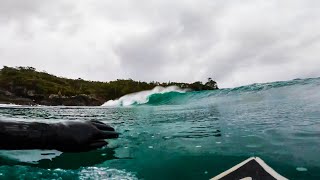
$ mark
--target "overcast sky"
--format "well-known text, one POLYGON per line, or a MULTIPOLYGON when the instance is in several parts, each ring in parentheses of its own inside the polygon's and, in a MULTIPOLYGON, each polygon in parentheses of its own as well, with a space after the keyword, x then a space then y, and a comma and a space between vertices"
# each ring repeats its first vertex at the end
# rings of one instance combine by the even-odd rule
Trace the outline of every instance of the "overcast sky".
POLYGON ((56 75, 65 77, 104 81, 126 78, 148 81, 205 81, 209 77, 215 79, 221 87, 233 87, 252 83, 320 76, 320 0, 314 0, 166 0, 102 0, 63 0, 0 0, 0 66, 32 66, 39 70, 43 70, 56 75))

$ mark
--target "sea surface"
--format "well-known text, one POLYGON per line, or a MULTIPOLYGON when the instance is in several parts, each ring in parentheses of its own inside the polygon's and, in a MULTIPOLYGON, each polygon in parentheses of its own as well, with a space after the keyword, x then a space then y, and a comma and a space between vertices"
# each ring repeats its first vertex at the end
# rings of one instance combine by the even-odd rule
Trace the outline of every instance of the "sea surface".
POLYGON ((50 107, 42 106, 32 107, 9 105, 0 105, 0 119, 16 121, 32 121, 47 122, 81 120, 100 120, 113 126, 121 134, 118 139, 110 140, 108 146, 95 151, 80 153, 62 153, 58 151, 42 151, 38 150, 20 151, 0 151, 0 179, 143 179, 148 180, 193 179, 208 179, 252 156, 258 156, 280 174, 290 179, 320 179, 320 78, 311 79, 296 79, 291 81, 257 84, 229 89, 224 89, 211 91, 191 92, 174 88, 163 88, 159 87, 153 90, 125 96, 116 101, 110 101, 99 107, 50 107))

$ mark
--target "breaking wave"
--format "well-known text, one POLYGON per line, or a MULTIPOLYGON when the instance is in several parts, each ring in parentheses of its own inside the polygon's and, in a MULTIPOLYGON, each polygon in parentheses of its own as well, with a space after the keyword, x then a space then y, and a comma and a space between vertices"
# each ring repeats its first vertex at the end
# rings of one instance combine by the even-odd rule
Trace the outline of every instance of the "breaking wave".
POLYGON ((176 86, 164 87, 158 86, 153 89, 130 94, 123 96, 120 98, 116 100, 110 100, 103 104, 102 106, 127 106, 140 104, 144 104, 149 102, 150 98, 152 99, 156 97, 153 96, 169 93, 179 93, 177 94, 185 93, 187 90, 182 89, 176 86))
POLYGON ((117 100, 111 100, 105 103, 103 106, 119 106, 142 105, 168 105, 195 104, 206 104, 218 101, 222 99, 219 97, 233 97, 233 101, 235 99, 244 98, 246 94, 262 94, 266 93, 265 96, 269 93, 270 94, 274 90, 285 90, 286 94, 293 93, 302 93, 311 89, 318 89, 320 86, 320 78, 310 78, 308 79, 296 79, 289 81, 282 81, 267 83, 257 83, 245 86, 215 90, 201 91, 188 91, 180 89, 175 86, 165 88, 161 87, 157 87, 152 90, 135 93, 126 95, 117 100), (312 87, 318 87, 316 88, 310 88, 312 87))

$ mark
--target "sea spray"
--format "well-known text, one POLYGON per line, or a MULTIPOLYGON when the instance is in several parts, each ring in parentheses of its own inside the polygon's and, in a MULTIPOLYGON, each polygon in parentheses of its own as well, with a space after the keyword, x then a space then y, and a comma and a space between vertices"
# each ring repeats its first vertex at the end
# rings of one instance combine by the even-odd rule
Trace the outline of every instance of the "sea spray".
POLYGON ((174 86, 164 87, 158 86, 153 89, 130 94, 123 96, 120 98, 116 100, 110 100, 103 104, 102 106, 127 106, 137 104, 144 104, 148 102, 151 95, 158 94, 162 94, 170 92, 184 93, 188 90, 184 89, 182 89, 176 86, 174 86))

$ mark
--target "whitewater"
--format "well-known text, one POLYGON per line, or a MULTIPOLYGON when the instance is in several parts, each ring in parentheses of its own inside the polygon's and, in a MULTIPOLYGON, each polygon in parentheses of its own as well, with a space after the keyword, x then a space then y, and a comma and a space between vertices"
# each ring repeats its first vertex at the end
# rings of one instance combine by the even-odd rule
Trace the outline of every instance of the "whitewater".
POLYGON ((160 95, 160 96, 167 93, 174 93, 172 92, 180 93, 184 93, 189 90, 187 89, 182 89, 176 86, 173 86, 165 87, 158 86, 153 89, 130 94, 124 96, 116 100, 110 100, 103 104, 102 106, 128 106, 132 105, 143 104, 147 103, 152 96, 160 95))
POLYGON ((5 105, 0 105, 0 118, 11 120, 37 121, 54 122, 64 120, 100 120, 113 126, 121 135, 119 139, 109 141, 108 146, 98 150, 84 153, 64 153, 53 151, 0 151, 0 179, 11 179, 15 177, 22 179, 138 179, 208 179, 216 175, 251 156, 258 156, 282 175, 290 179, 320 179, 320 78, 310 78, 249 85, 235 88, 223 89, 208 91, 193 91, 181 89, 174 87, 157 87, 152 90, 126 95, 116 100, 107 101, 102 107, 50 107, 42 106, 36 107, 5 105))

